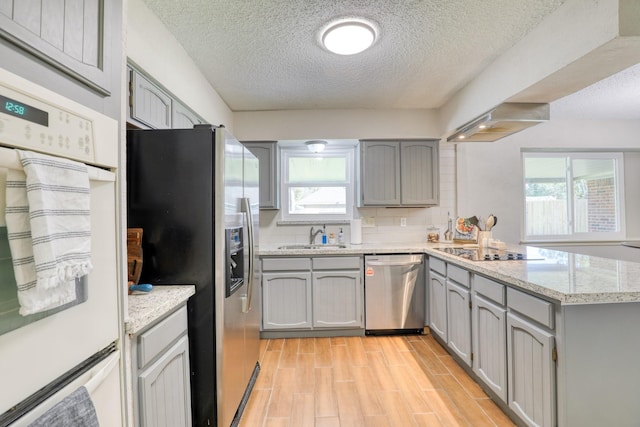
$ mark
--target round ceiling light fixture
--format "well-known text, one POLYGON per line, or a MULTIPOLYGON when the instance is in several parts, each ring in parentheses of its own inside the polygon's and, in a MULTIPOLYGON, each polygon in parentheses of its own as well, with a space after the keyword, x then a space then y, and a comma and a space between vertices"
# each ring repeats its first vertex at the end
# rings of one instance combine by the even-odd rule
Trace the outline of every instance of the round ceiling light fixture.
POLYGON ((322 152, 325 148, 327 144, 327 142, 322 140, 310 140, 305 143, 307 147, 307 149, 313 153, 318 153, 322 152))
POLYGON ((358 18, 349 18, 335 21, 329 24, 321 31, 320 36, 321 43, 327 50, 340 55, 351 55, 359 53, 369 48, 375 42, 378 33, 375 26, 372 22, 358 18))

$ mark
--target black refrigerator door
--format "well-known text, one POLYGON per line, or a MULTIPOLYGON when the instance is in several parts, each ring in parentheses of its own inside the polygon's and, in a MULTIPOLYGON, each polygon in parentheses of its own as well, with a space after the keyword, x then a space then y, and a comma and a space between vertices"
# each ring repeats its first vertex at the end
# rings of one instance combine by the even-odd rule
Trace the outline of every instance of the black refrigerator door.
POLYGON ((143 227, 143 262, 141 282, 157 285, 191 284, 196 286, 196 294, 188 301, 191 379, 192 413, 195 425, 215 425, 215 397, 216 383, 215 370, 214 261, 214 169, 214 134, 211 129, 186 129, 182 130, 131 130, 127 132, 128 227, 143 227))
POLYGON ((128 227, 143 227, 143 264, 141 281, 154 284, 200 283, 212 278, 213 236, 213 168, 212 131, 190 130, 165 130, 129 131, 127 140, 128 227))

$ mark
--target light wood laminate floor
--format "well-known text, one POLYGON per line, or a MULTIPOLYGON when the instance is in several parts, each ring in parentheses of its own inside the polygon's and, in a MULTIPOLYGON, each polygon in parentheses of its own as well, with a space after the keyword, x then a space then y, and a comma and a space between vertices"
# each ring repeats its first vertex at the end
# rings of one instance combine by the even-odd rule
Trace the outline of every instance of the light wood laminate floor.
POLYGON ((428 335, 271 339, 261 341, 261 371, 240 423, 240 427, 306 427, 386 426, 393 427, 420 426, 514 426, 512 422, 488 397, 476 382, 462 370, 440 344, 428 335))

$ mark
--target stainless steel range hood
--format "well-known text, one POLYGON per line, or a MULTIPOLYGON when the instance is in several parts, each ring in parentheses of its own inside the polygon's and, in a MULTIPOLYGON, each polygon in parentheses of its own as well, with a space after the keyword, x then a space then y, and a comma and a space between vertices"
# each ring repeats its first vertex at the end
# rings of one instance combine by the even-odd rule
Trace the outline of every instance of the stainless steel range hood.
POLYGON ((473 120, 460 127, 451 135, 447 139, 448 142, 492 142, 548 120, 550 108, 548 103, 503 103, 473 120))

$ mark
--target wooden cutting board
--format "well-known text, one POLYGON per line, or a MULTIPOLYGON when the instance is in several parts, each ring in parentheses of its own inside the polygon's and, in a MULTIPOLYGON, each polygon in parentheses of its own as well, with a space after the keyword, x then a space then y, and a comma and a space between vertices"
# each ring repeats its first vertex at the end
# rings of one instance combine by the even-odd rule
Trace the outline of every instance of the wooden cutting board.
POLYGON ((127 288, 128 290, 130 285, 138 284, 140 277, 143 263, 142 250, 142 242, 143 228, 127 228, 127 247, 128 269, 128 280, 127 288))

